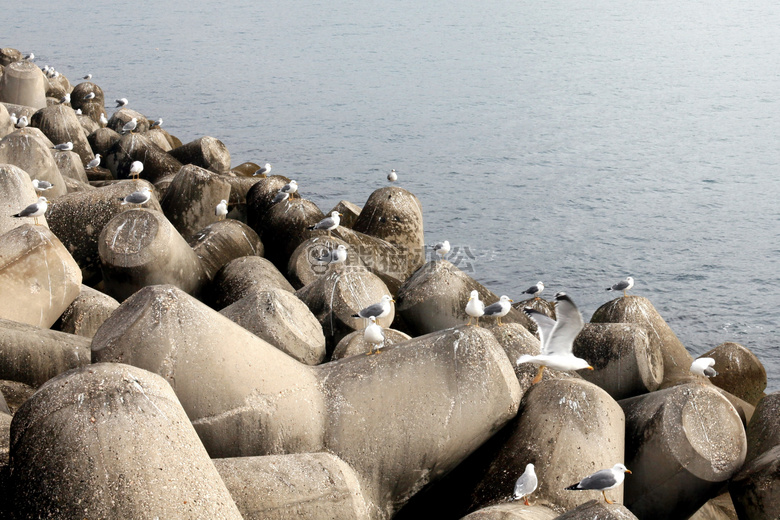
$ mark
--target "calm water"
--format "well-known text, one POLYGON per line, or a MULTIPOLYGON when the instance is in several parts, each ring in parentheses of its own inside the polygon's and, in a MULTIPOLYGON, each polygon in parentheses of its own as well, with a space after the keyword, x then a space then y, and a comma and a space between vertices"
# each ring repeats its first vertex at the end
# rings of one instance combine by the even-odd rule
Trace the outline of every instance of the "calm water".
POLYGON ((423 202, 428 243, 447 238, 462 251, 462 267, 497 293, 512 296, 541 279, 548 285, 547 296, 566 289, 587 317, 611 296, 603 288, 631 274, 637 281, 634 293, 650 298, 694 356, 728 340, 750 347, 769 369, 771 390, 780 390, 780 349, 778 343, 780 192, 780 103, 780 4, 759 0, 747 6, 721 1, 687 0, 640 2, 553 0, 535 3, 497 0, 436 2, 330 0, 256 3, 226 0, 217 7, 193 7, 190 2, 133 2, 119 10, 91 3, 86 9, 64 9, 60 2, 22 2, 4 26, 4 45, 35 52, 38 65, 50 64, 74 80, 90 71, 109 99, 128 97, 131 107, 152 118, 164 117, 166 128, 186 142, 206 134, 222 139, 230 149, 234 163, 271 161, 274 172, 298 179, 302 193, 327 210, 343 198, 362 204, 392 167, 399 171, 399 185, 412 190, 423 202))

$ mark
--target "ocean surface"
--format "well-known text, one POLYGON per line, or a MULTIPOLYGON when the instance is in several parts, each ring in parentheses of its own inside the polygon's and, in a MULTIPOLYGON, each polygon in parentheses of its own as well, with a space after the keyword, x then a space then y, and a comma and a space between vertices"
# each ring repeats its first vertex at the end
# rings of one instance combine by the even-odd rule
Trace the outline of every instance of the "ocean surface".
POLYGON ((51 65, 75 82, 89 72, 110 100, 127 96, 130 107, 152 118, 163 117, 165 128, 185 142, 208 134, 227 144, 234 164, 272 162, 274 172, 298 180, 302 194, 327 211, 343 198, 362 205, 372 191, 387 184, 386 173, 395 167, 399 185, 414 192, 423 203, 427 243, 448 239, 458 249, 451 259, 494 292, 512 297, 542 279, 549 299, 560 289, 569 293, 587 318, 614 295, 604 289, 629 275, 637 280, 633 293, 650 299, 694 357, 728 340, 749 347, 767 367, 770 391, 780 390, 780 282, 780 52, 780 3, 764 0, 743 4, 718 0, 660 0, 656 2, 457 0, 447 2, 315 0, 257 2, 230 0, 211 5, 141 0, 120 5, 83 4, 83 8, 43 0, 17 3, 4 24, 1 45, 35 53, 37 65, 51 65))

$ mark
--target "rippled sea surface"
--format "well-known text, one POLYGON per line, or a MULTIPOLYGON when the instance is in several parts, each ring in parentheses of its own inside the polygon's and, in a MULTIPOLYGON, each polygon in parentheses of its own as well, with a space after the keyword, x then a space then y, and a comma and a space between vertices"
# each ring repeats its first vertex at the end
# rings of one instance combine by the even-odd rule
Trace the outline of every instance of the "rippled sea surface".
POLYGON ((780 390, 780 345, 777 337, 780 299, 780 101, 780 3, 758 0, 747 5, 717 0, 660 0, 656 2, 454 0, 450 2, 315 0, 252 2, 227 0, 211 6, 141 0, 113 7, 92 3, 76 8, 49 1, 23 2, 5 20, 1 45, 35 53, 38 65, 51 64, 74 81, 89 72, 111 100, 127 96, 131 107, 152 118, 164 117, 166 128, 185 142, 206 135, 220 138, 230 149, 234 164, 272 162, 275 172, 298 180, 302 193, 326 211, 343 198, 361 205, 395 167, 400 184, 423 201, 427 242, 448 239, 459 248, 460 266, 497 293, 513 296, 541 279, 547 284, 546 297, 565 289, 587 317, 612 296, 603 289, 631 274, 636 280, 635 293, 649 298, 694 356, 726 341, 740 342, 757 354, 769 371, 769 390, 780 390))

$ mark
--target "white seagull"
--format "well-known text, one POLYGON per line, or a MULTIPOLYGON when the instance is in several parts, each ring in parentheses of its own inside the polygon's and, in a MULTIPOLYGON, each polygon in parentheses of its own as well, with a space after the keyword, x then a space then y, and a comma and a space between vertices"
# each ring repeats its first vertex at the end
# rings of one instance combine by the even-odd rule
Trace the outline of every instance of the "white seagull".
POLYGON ((370 344, 370 351, 365 355, 370 355, 374 353, 379 353, 381 347, 375 347, 380 344, 384 345, 385 338, 382 327, 376 323, 376 317, 372 316, 369 319, 369 324, 364 331, 364 340, 370 344), (377 350, 373 349, 377 348, 377 350))
POLYGON ((396 301, 389 295, 384 295, 379 302, 371 305, 361 310, 357 313, 352 315, 352 317, 357 318, 369 319, 373 317, 377 319, 383 318, 389 315, 392 309, 391 303, 396 301))
POLYGON ((390 182, 394 182, 396 181, 398 177, 395 169, 391 169, 390 173, 387 176, 387 180, 390 182))
POLYGON ((321 257, 317 258, 317 262, 324 262, 328 264, 333 264, 344 263, 347 258, 347 250, 346 246, 342 244, 335 249, 330 250, 330 251, 321 257))
POLYGON ((147 186, 143 186, 139 190, 132 193, 123 198, 119 198, 122 205, 131 204, 136 204, 140 205, 144 204, 150 200, 151 196, 151 189, 147 186))
POLYGON ((215 211, 215 215, 216 215, 218 220, 223 220, 228 213, 227 201, 223 199, 216 207, 215 211))
POLYGON ((308 227, 307 229, 312 230, 326 230, 330 238, 331 232, 339 227, 340 221, 340 216, 344 216, 337 211, 332 211, 330 216, 325 218, 321 220, 316 224, 308 227))
POLYGON ((15 122, 15 127, 21 130, 22 134, 24 131, 25 127, 29 125, 28 119, 26 115, 22 115, 24 116, 19 117, 16 123, 15 122))
POLYGON ((18 120, 17 116, 16 116, 15 112, 13 113, 11 113, 10 116, 9 115, 11 121, 14 126, 17 124, 18 120))
POLYGON ((451 247, 448 240, 444 240, 443 242, 438 243, 433 246, 433 250, 435 253, 439 254, 442 259, 449 253, 451 247))
POLYGON ((35 57, 34 53, 30 52, 30 53, 26 55, 24 59, 28 61, 32 61, 36 58, 35 57))
POLYGON ((279 191, 271 202, 271 204, 275 204, 289 199, 290 198, 290 194, 279 191))
POLYGON ((163 123, 163 119, 161 118, 159 118, 153 122, 152 123, 150 127, 150 128, 154 128, 161 127, 163 123))
POLYGON ((136 129, 137 125, 137 118, 133 117, 131 120, 124 124, 122 130, 121 134, 125 134, 129 132, 131 133, 136 129))
POLYGON ((43 216, 46 211, 48 206, 48 202, 45 197, 41 196, 38 201, 34 203, 29 205, 18 213, 11 216, 13 217, 20 218, 29 217, 33 217, 35 225, 39 225, 38 221, 38 217, 43 216))
POLYGON ((59 151, 68 151, 73 150, 73 143, 70 141, 67 142, 58 144, 53 148, 59 151))
POLYGON ((83 100, 87 101, 95 98, 96 96, 97 95, 93 92, 91 92, 84 96, 83 100))
POLYGON ((540 294, 543 292, 545 287, 543 282, 539 281, 535 286, 530 287, 520 294, 531 294, 534 298, 538 299, 540 294))
POLYGON ((101 161, 101 156, 100 154, 96 154, 94 159, 93 159, 86 165, 85 169, 89 170, 95 168, 99 166, 101 161))
POLYGON ((714 369, 715 359, 707 357, 699 358, 694 360, 690 368, 691 372, 697 375, 703 376, 708 378, 717 376, 717 373, 714 369))
POLYGON ((47 181, 43 180, 34 179, 32 182, 33 186, 36 191, 45 191, 50 189, 53 188, 53 184, 47 181))
POLYGON ((71 97, 70 93, 66 93, 60 101, 60 104, 63 104, 70 103, 71 99, 71 97))
POLYGON ((502 326, 501 318, 507 315, 511 308, 512 299, 505 295, 502 295, 498 301, 484 308, 484 316, 489 317, 496 317, 498 326, 502 326))
POLYGON ((127 98, 119 98, 121 99, 116 99, 116 108, 127 106, 128 102, 127 98))
POLYGON ((518 358, 517 364, 529 362, 539 366, 538 372, 531 384, 535 384, 541 381, 545 366, 564 371, 587 369, 594 370, 587 361, 573 355, 573 343, 584 325, 582 315, 572 300, 564 292, 560 292, 555 295, 557 321, 534 309, 526 307, 522 310, 538 325, 541 344, 541 354, 536 356, 523 355, 518 358))
POLYGON ((479 327, 479 319, 484 313, 485 306, 483 302, 479 298, 478 290, 471 291, 469 299, 465 308, 465 312, 469 315, 469 321, 467 325, 471 327, 471 322, 472 318, 476 318, 476 326, 479 327))
POLYGON ((537 488, 538 484, 538 479, 535 470, 534 464, 530 463, 526 465, 524 473, 517 479, 514 490, 513 497, 514 500, 524 499, 524 503, 527 507, 531 505, 527 497, 532 494, 537 488))
POLYGON ((625 473, 632 473, 622 463, 617 463, 612 468, 600 470, 593 474, 586 477, 577 483, 565 488, 567 490, 595 490, 602 491, 605 501, 610 504, 615 503, 606 497, 605 491, 616 487, 623 483, 625 477, 625 473))
POLYGON ((105 114, 103 113, 101 113, 99 118, 99 122, 105 127, 107 125, 108 121, 105 114))
POLYGON ((261 167, 254 172, 253 176, 263 175, 264 176, 271 172, 272 166, 270 163, 266 163, 263 167, 261 167))
POLYGON ((83 80, 90 80, 92 78, 92 74, 90 74, 92 73, 88 74, 82 77, 83 80))
MULTIPOLYGON (((287 194, 291 198, 295 192, 296 194, 298 187, 297 180, 291 180, 281 188, 278 193, 281 194, 287 194)), ((281 199, 284 200, 286 199, 281 199)))
POLYGON ((618 283, 606 289, 606 291, 623 291, 625 297, 626 295, 626 291, 631 289, 634 284, 634 279, 629 276, 625 280, 618 283))
POLYGON ((132 179, 136 180, 139 178, 140 174, 144 169, 144 164, 140 161, 134 161, 130 166, 129 172, 132 179))

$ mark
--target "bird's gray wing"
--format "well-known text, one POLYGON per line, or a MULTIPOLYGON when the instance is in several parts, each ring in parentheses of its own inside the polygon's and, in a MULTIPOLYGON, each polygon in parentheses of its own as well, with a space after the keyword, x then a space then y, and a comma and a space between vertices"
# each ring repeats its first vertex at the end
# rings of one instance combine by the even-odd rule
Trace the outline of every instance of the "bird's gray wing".
POLYGON ((501 313, 503 309, 502 305, 498 302, 497 302, 485 307, 484 311, 484 315, 488 316, 492 316, 492 315, 501 313))
POLYGON ((525 471, 518 479, 515 485, 514 492, 514 496, 517 498, 527 495, 533 492, 537 484, 535 476, 533 478, 525 471))
POLYGON ((378 317, 384 310, 384 306, 380 303, 375 303, 363 309, 358 313, 361 318, 367 318, 371 316, 378 317))
POLYGON ((546 353, 558 355, 571 355, 573 350, 573 342, 584 326, 584 322, 580 312, 574 303, 566 294, 560 297, 556 296, 556 312, 557 320, 555 326, 551 332, 547 345, 546 353))
POLYGON ((613 486, 617 483, 613 471, 610 469, 603 469, 581 480, 577 487, 578 489, 591 490, 602 490, 607 489, 613 486))
POLYGON ((552 331, 556 324, 556 321, 545 314, 529 307, 523 308, 524 313, 536 323, 538 328, 541 345, 541 354, 547 354, 547 344, 551 335, 552 331))
POLYGON ((627 281, 622 281, 612 286, 612 290, 619 291, 626 289, 629 285, 627 281))
POLYGON ((289 194, 281 192, 280 193, 279 191, 272 201, 272 204, 275 204, 279 202, 283 201, 289 198, 289 194))
POLYGON ((38 211, 38 203, 33 203, 22 210, 18 213, 19 217, 25 217, 30 215, 38 211))
POLYGON ((126 197, 125 200, 126 202, 139 204, 145 202, 148 198, 147 194, 140 192, 134 192, 126 197))
POLYGON ((328 217, 318 222, 314 227, 314 229, 326 229, 334 226, 335 225, 335 221, 332 217, 328 217))

